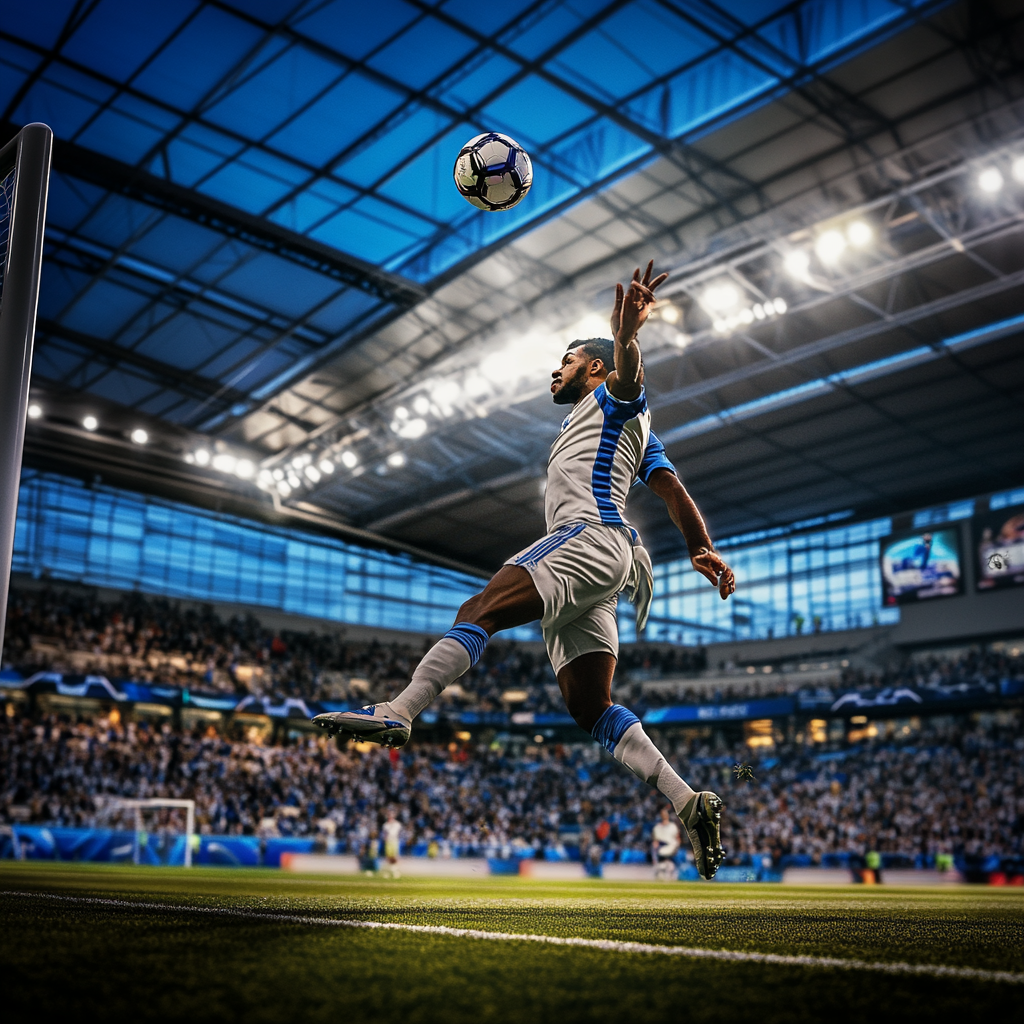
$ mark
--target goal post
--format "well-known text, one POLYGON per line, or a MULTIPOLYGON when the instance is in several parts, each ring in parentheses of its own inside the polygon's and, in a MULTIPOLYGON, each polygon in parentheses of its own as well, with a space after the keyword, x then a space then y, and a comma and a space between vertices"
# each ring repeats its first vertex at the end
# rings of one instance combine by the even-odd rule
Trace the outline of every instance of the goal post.
POLYGON ((0 150, 0 650, 3 642, 26 422, 42 258, 53 132, 47 125, 35 123, 26 126, 0 150))
POLYGON ((106 810, 110 812, 125 809, 134 811, 135 840, 133 858, 136 864, 140 863, 141 837, 145 833, 143 813, 146 809, 183 808, 186 812, 186 824, 184 848, 184 867, 192 867, 192 854, 195 831, 195 801, 188 799, 175 799, 151 798, 138 800, 130 799, 121 799, 108 803, 106 810))

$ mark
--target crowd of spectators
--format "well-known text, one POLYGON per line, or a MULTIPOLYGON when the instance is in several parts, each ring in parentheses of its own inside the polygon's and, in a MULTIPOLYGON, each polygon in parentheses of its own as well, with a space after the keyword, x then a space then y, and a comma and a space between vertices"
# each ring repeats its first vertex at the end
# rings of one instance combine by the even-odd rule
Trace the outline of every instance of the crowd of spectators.
MULTIPOLYGON (((3 663, 27 676, 41 670, 81 674, 95 671, 111 679, 158 683, 275 698, 292 697, 360 703, 388 699, 405 686, 426 646, 424 640, 408 643, 357 640, 347 636, 343 625, 332 631, 270 629, 251 614, 221 619, 212 608, 130 593, 104 602, 87 589, 13 588, 9 604, 3 663)), ((1017 649, 975 649, 943 657, 908 659, 882 671, 853 668, 847 659, 834 660, 827 673, 800 671, 817 665, 709 665, 706 650, 638 643, 621 648, 615 698, 640 714, 649 708, 682 703, 719 703, 787 695, 813 697, 824 703, 850 690, 911 686, 952 691, 973 687, 996 687, 1008 677, 1024 681, 1024 655, 1017 649)), ((495 641, 489 645, 481 662, 443 694, 441 707, 481 711, 564 713, 564 704, 542 647, 495 641)))
MULTIPOLYGON (((402 822, 406 849, 434 853, 643 859, 649 846, 649 831, 664 800, 593 744, 564 746, 551 742, 525 747, 507 737, 489 743, 414 744, 399 751, 341 749, 323 737, 307 737, 282 746, 228 740, 210 729, 187 732, 112 719, 20 719, 12 704, 0 722, 0 819, 82 827, 112 824, 108 809, 113 798, 191 798, 197 802, 197 830, 207 833, 330 837, 351 852, 365 851, 391 808, 402 822)), ((1024 736, 1020 709, 975 716, 945 717, 883 727, 874 737, 824 746, 801 733, 756 752, 717 733, 668 734, 656 738, 684 777, 697 787, 716 789, 727 803, 723 840, 733 862, 824 863, 837 856, 875 851, 923 865, 940 853, 977 858, 1024 855, 1024 736), (753 763, 754 781, 737 781, 731 768, 744 760, 753 763)))

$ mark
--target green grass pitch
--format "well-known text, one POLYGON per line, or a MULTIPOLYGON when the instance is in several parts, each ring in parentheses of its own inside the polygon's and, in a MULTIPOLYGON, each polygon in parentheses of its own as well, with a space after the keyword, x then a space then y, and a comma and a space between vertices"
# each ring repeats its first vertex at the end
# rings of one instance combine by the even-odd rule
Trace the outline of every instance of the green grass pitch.
POLYGON ((50 1019, 287 1021, 518 1022, 776 1021, 907 1020, 1007 1021, 1024 1019, 1024 986, 1011 978, 912 975, 822 966, 722 960, 389 930, 324 926, 322 919, 360 920, 777 954, 967 968, 1024 975, 1024 891, 988 889, 803 889, 749 885, 685 884, 543 883, 516 878, 470 881, 311 877, 279 872, 2 862, 0 869, 0 960, 3 966, 5 1021, 50 1019))

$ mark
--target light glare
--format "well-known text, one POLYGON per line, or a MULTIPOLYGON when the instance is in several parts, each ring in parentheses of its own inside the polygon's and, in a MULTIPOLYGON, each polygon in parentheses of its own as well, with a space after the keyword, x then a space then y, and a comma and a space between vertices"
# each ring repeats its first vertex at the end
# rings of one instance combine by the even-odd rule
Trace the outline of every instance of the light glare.
POLYGON ((981 190, 987 193, 993 194, 998 192, 1002 188, 1004 181, 1003 176, 997 168, 993 167, 989 167, 981 171, 978 177, 978 185, 981 190))
POLYGON ((836 262, 842 254, 846 247, 846 240, 838 230, 831 229, 822 233, 818 238, 815 246, 818 257, 824 264, 831 264, 836 262))
POLYGON ((310 465, 311 466, 306 466, 304 471, 307 478, 314 483, 318 483, 321 479, 321 475, 318 469, 314 466, 310 465))
POLYGON ((34 403, 29 405, 27 412, 29 419, 39 419, 42 415, 42 408, 37 404, 34 403))
POLYGON ((661 318, 666 322, 670 324, 675 324, 679 321, 681 314, 679 308, 671 304, 667 304, 660 311, 661 318))
POLYGON ((212 467, 220 472, 230 473, 234 472, 238 460, 232 455, 225 453, 221 453, 213 457, 212 467))
POLYGON ((784 261, 784 265, 787 272, 792 276, 799 279, 806 278, 809 270, 810 260, 808 253, 805 250, 795 249, 786 254, 784 261))
POLYGON ((344 450, 340 456, 340 460, 345 467, 349 469, 355 468, 359 461, 357 456, 352 450, 344 450))
POLYGON ((430 409, 430 401, 424 394, 416 397, 413 403, 413 407, 415 412, 420 415, 426 415, 430 409))
POLYGON ((194 453, 195 463, 201 466, 205 466, 209 464, 211 459, 211 456, 209 451, 205 449, 199 449, 194 453))
POLYGON ((320 471, 325 475, 329 475, 333 473, 335 468, 333 462, 332 462, 326 458, 320 461, 319 466, 320 471))
POLYGON ((708 309, 714 312, 727 312, 733 309, 738 305, 740 298, 737 288, 733 284, 724 283, 717 285, 712 285, 705 290, 702 299, 702 304, 708 309))
POLYGON ((1013 162, 1011 169, 1011 172, 1015 180, 1019 182, 1024 182, 1024 156, 1018 156, 1013 162))
POLYGON ((83 427, 88 431, 95 431, 98 427, 98 421, 96 417, 91 415, 84 416, 82 423, 83 427))
POLYGON ((148 435, 147 431, 141 428, 136 428, 131 434, 131 439, 135 444, 144 445, 148 442, 148 435))
POLYGON ((251 460, 245 459, 239 459, 235 467, 235 473, 241 479, 246 480, 251 478, 255 472, 255 465, 251 460))
POLYGON ((873 236, 873 232, 870 226, 864 220, 855 220, 847 226, 847 237, 851 245, 860 248, 865 247, 871 243, 873 236))
POLYGON ((399 468, 405 465, 406 461, 406 458, 404 454, 400 452, 394 452, 386 459, 388 466, 395 468, 399 468))

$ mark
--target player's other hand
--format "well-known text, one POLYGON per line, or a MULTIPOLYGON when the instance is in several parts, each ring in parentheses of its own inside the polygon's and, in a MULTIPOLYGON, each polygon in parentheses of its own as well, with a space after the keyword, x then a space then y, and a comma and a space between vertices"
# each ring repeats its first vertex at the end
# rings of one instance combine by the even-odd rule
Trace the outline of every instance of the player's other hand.
POLYGON ((629 342, 645 321, 656 302, 654 292, 668 277, 668 273, 662 273, 652 280, 653 260, 651 260, 641 278, 640 268, 636 269, 627 291, 621 284, 616 284, 615 302, 610 322, 613 337, 619 337, 619 332, 625 327, 623 340, 629 342))
POLYGON ((735 578, 732 570, 720 556, 712 550, 704 549, 690 559, 694 569, 700 573, 719 589, 720 597, 724 600, 735 591, 735 578))

